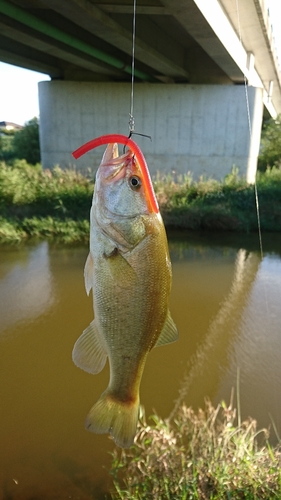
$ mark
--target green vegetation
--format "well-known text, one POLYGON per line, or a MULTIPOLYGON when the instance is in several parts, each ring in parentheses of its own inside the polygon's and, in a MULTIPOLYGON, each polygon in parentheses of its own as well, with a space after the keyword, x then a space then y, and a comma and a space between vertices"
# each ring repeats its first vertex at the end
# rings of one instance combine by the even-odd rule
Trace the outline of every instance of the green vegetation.
POLYGON ((259 170, 264 171, 269 167, 275 166, 280 167, 281 163, 281 114, 275 120, 271 118, 264 122, 261 137, 261 149, 258 162, 258 166, 259 170))
MULTIPOLYGON (((155 181, 155 189, 158 196, 162 214, 167 227, 173 227, 196 230, 217 230, 249 232, 257 230, 257 215, 255 189, 253 185, 247 184, 244 178, 240 177, 237 168, 233 168, 232 172, 221 182, 213 180, 202 179, 193 183, 189 177, 183 177, 176 183, 170 178, 159 179, 155 181)), ((261 227, 262 231, 279 231, 281 227, 281 169, 275 167, 257 174, 257 189, 258 193, 261 227)))
POLYGON ((25 159, 29 164, 34 165, 40 162, 40 156, 39 133, 39 125, 38 120, 36 117, 31 120, 27 122, 23 128, 19 131, 15 133, 13 141, 13 146, 15 158, 21 159, 25 159))
POLYGON ((0 161, 4 161, 8 164, 12 165, 15 159, 25 159, 29 164, 34 165, 40 162, 39 128, 39 123, 36 117, 27 122, 21 130, 7 130, 4 128, 0 129, 0 161))
MULTIPOLYGON (((94 186, 93 182, 74 170, 63 170, 56 166, 53 170, 42 170, 40 164, 32 166, 24 160, 16 160, 8 167, 4 162, 0 163, 0 242, 17 242, 29 237, 46 238, 57 238, 65 242, 87 241, 89 233, 89 214, 94 186)), ((257 217, 254 185, 248 185, 244 179, 238 175, 238 170, 234 169, 222 182, 202 179, 194 183, 189 176, 182 176, 175 179, 171 176, 158 176, 154 181, 155 190, 166 226, 170 228, 179 228, 191 230, 219 230, 248 232, 257 230, 257 217)), ((258 172, 257 179, 261 226, 262 231, 281 231, 281 168, 274 167, 263 172, 258 172)))
POLYGON ((42 169, 40 165, 32 166, 28 165, 25 160, 15 160, 13 167, 9 167, 4 164, 0 165, 0 242, 18 242, 28 237, 47 238, 57 238, 64 242, 86 241, 89 233, 89 211, 93 190, 93 183, 75 171, 64 171, 57 167, 51 171, 42 169))
POLYGON ((112 495, 112 500, 147 500, 151 499, 172 500, 258 500, 281 499, 281 445, 272 448, 268 441, 268 433, 265 429, 257 432, 255 420, 249 419, 241 423, 240 417, 231 403, 228 408, 224 402, 215 408, 207 401, 204 410, 199 409, 197 413, 183 405, 179 406, 173 416, 173 420, 164 420, 156 416, 151 417, 152 422, 151 426, 142 417, 138 430, 135 445, 127 451, 117 451, 113 452, 112 471, 115 489, 112 495))
POLYGON ((9 130, 1 129, 0 127, 0 161, 2 161, 9 162, 15 158, 15 154, 13 148, 13 142, 15 131, 13 130, 9 130))

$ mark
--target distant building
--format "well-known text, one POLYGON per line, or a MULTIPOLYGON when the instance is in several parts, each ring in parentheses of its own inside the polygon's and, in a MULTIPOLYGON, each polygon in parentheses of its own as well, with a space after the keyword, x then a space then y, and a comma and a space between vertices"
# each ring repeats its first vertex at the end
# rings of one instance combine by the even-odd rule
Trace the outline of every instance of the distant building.
POLYGON ((0 129, 4 129, 8 131, 11 130, 20 130, 24 127, 20 125, 12 122, 2 121, 0 123, 0 129))

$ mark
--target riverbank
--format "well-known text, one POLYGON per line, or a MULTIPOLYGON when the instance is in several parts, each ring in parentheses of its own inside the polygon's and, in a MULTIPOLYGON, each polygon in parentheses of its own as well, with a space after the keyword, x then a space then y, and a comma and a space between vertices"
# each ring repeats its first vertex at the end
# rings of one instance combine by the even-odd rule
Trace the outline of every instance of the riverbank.
MULTIPOLYGON (((23 160, 15 162, 13 168, 1 163, 0 171, 0 243, 11 243, 23 241, 29 238, 57 239, 65 243, 87 242, 89 235, 89 214, 94 186, 93 181, 74 171, 64 171, 57 167, 53 171, 42 170, 40 166, 29 166, 23 160)), ((226 231, 247 232, 257 231, 257 218, 256 199, 254 186, 247 185, 244 179, 239 176, 238 171, 234 169, 223 181, 219 182, 211 179, 195 182, 188 176, 158 176, 153 181, 160 208, 166 227, 190 230, 226 231)), ((257 175, 257 187, 260 215, 261 231, 281 231, 281 169, 274 168, 257 175)))

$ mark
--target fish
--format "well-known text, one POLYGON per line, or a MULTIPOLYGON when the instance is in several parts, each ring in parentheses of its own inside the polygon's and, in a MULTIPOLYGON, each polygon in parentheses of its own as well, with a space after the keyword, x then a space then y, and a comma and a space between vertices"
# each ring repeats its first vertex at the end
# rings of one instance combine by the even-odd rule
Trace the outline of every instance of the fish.
POLYGON ((109 433, 118 447, 128 448, 133 444, 137 429, 140 404, 139 392, 141 380, 147 356, 153 347, 170 343, 178 340, 178 332, 169 310, 169 300, 172 276, 171 264, 165 228, 158 207, 148 172, 141 166, 137 155, 128 146, 128 151, 119 156, 117 141, 108 144, 97 172, 90 216, 90 247, 84 270, 85 286, 87 294, 92 290, 93 299, 94 319, 74 344, 72 356, 74 363, 80 368, 91 374, 97 374, 103 369, 108 358, 110 369, 109 385, 89 412, 85 422, 86 429, 98 434, 109 433))

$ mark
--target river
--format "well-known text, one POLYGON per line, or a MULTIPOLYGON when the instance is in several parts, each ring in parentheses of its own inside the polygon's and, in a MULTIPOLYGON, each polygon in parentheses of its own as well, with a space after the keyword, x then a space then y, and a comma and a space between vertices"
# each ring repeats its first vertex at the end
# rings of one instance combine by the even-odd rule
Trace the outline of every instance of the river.
MULTIPOLYGON (((84 430, 84 419, 90 408, 108 384, 108 366, 98 375, 90 375, 77 368, 72 362, 71 354, 74 343, 93 318, 92 302, 84 290, 83 269, 88 251, 86 247, 64 247, 43 242, 26 245, 0 248, 0 499, 20 500, 75 499, 83 500, 104 498, 103 494, 110 485, 110 452, 115 447, 107 435, 95 435, 84 430)), ((257 235, 172 233, 168 236, 173 267, 173 284, 170 303, 172 315, 178 327, 181 339, 176 343, 154 349, 149 355, 141 386, 141 401, 148 415, 155 411, 162 417, 169 417, 180 394, 184 401, 195 408, 202 407, 207 395, 215 405, 222 400, 229 402, 232 388, 239 387, 242 418, 250 416, 258 420, 258 428, 275 425, 281 435, 281 235, 263 235, 264 255, 262 260, 257 235)), ((276 442, 275 432, 271 429, 271 441, 276 442)))

